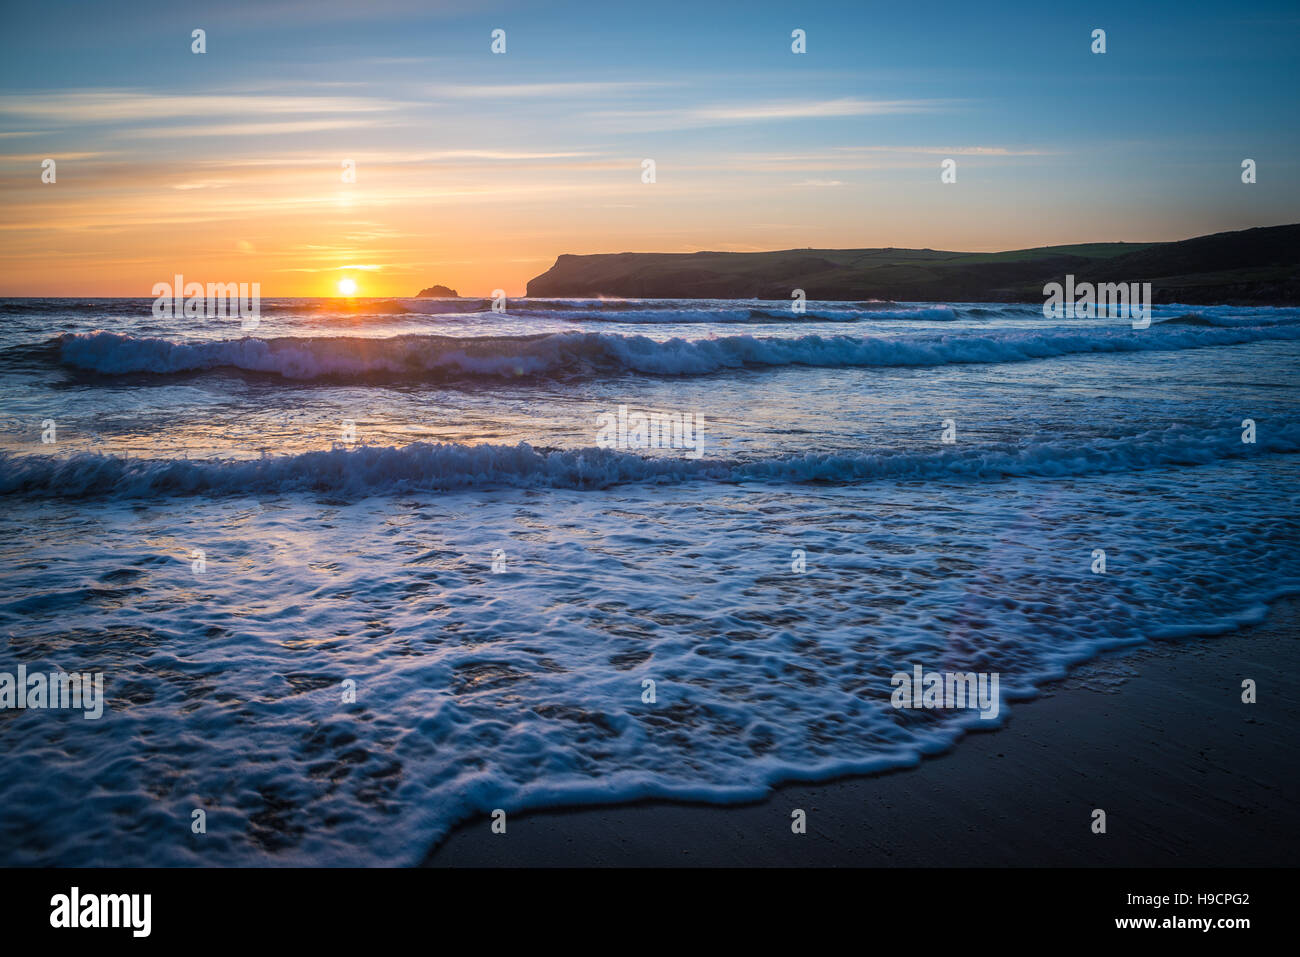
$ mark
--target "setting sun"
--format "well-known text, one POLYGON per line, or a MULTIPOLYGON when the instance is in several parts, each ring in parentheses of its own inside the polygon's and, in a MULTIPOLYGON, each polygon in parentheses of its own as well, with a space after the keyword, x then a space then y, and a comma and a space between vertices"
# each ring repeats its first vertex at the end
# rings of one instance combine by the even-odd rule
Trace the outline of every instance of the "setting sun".
POLYGON ((352 296, 356 294, 357 286, 355 280, 348 278, 341 278, 338 283, 338 290, 341 296, 352 296))

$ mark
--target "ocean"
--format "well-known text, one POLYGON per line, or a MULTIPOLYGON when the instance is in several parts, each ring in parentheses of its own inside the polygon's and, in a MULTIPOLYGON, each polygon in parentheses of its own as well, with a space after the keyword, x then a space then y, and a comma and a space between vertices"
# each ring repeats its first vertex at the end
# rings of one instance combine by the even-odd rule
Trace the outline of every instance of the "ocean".
MULTIPOLYGON (((419 863, 457 823, 491 812, 664 797, 721 803, 758 799, 773 785, 904 766, 954 746, 969 728, 996 726, 1045 683, 1104 651, 1156 640, 1199 641, 1263 618, 1271 600, 1300 589, 1298 498, 1300 309, 1156 305, 1150 329, 1112 318, 1046 320, 1039 304, 810 302, 801 316, 784 302, 512 300, 497 314, 482 301, 265 299, 256 329, 227 318, 154 319, 150 300, 0 299, 0 639, 0 671, 103 673, 106 702, 97 720, 74 709, 0 709, 0 864, 315 865, 419 863), (923 670, 998 675, 999 711, 894 708, 891 675, 923 670), (645 447, 651 421, 659 438, 686 436, 676 447, 645 447)), ((1204 693, 1239 695, 1240 675, 1204 693)))

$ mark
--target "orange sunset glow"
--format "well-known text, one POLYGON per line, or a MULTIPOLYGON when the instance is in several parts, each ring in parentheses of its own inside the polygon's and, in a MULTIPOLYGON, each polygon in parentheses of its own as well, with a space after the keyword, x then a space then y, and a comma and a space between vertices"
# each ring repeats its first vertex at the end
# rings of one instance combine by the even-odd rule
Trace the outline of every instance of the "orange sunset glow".
MULTIPOLYGON (((578 19, 558 34, 536 10, 512 10, 517 41, 504 56, 490 52, 487 28, 473 16, 446 11, 394 12, 375 36, 350 31, 361 9, 330 3, 318 15, 332 55, 307 46, 287 73, 277 66, 303 25, 292 7, 269 9, 254 22, 214 11, 205 53, 191 52, 189 23, 179 11, 133 19, 127 33, 145 54, 131 70, 96 49, 91 26, 53 47, 41 15, 14 12, 0 105, 0 181, 6 194, 0 231, 0 295, 145 296, 154 283, 179 272, 206 281, 256 281, 266 296, 335 296, 348 275, 364 296, 406 297, 435 282, 478 297, 500 288, 515 297, 562 253, 894 247, 992 251, 1063 243, 1163 240, 1300 218, 1296 200, 1262 177, 1258 188, 1241 195, 1214 150, 1182 145, 1183 81, 1140 110, 1084 86, 1104 109, 1059 115, 1053 95, 1078 88, 1096 65, 1041 23, 1060 81, 1007 88, 989 70, 981 45, 935 36, 911 20, 893 24, 900 40, 864 59, 852 30, 823 28, 808 56, 791 56, 783 15, 771 10, 743 25, 753 38, 733 36, 738 21, 722 9, 678 11, 659 34, 578 19), (960 91, 942 75, 918 71, 906 39, 913 36, 951 69, 967 64, 960 91), (959 163, 961 177, 952 188, 937 189, 939 163, 959 163), (610 30, 624 38, 647 34, 635 49, 606 42, 610 30), (654 181, 642 181, 647 159, 658 165, 654 181)), ((1280 184, 1291 161, 1287 125, 1268 123, 1246 139, 1280 184)), ((1254 81, 1229 70, 1207 83, 1198 111, 1240 117, 1240 84, 1254 81)), ((1106 56, 1117 83, 1143 67, 1125 47, 1106 56)), ((1269 84, 1253 84, 1247 102, 1268 95, 1269 84)))

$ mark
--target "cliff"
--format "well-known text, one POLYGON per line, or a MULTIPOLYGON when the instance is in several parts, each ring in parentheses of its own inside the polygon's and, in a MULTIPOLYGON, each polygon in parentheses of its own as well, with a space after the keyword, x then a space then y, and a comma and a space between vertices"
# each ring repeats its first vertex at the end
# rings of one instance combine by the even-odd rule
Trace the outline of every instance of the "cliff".
POLYGON ((1300 304, 1300 224, 1214 234, 1176 242, 1079 244, 987 253, 889 248, 844 250, 807 249, 749 253, 703 252, 686 254, 634 253, 559 256, 553 267, 527 284, 528 297, 577 297, 761 299, 788 300, 796 287, 817 300, 1042 301, 1042 286, 1072 273, 1078 282, 1151 282, 1154 301, 1206 304, 1300 304))

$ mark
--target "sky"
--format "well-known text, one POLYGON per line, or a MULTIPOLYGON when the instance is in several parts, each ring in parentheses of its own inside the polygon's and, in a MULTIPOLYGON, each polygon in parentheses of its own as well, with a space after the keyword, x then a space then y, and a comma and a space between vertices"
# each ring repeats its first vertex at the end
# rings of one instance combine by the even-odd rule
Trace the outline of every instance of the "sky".
POLYGON ((1223 3, 665 2, 624 3, 265 0, 216 4, 149 0, 94 4, 52 1, 5 5, 0 60, 0 296, 149 296, 158 281, 259 282, 263 296, 338 295, 340 279, 352 279, 363 296, 410 296, 438 282, 466 295, 519 294, 562 253, 896 247, 989 251, 1078 242, 1174 240, 1223 230, 1300 222, 1299 8, 1293 2, 1223 3), (1240 182, 1245 158, 1257 163, 1257 183, 1240 182), (956 162, 956 183, 940 182, 944 159, 956 162), (194 29, 205 30, 206 53, 192 53, 194 29), (492 53, 492 31, 505 30, 505 53, 492 53), (1106 53, 1091 52, 1097 28, 1106 30, 1106 53), (806 34, 806 53, 791 52, 795 29, 806 34), (45 159, 55 160, 55 182, 41 181, 45 159), (643 161, 654 160, 654 182, 643 182, 643 161))

